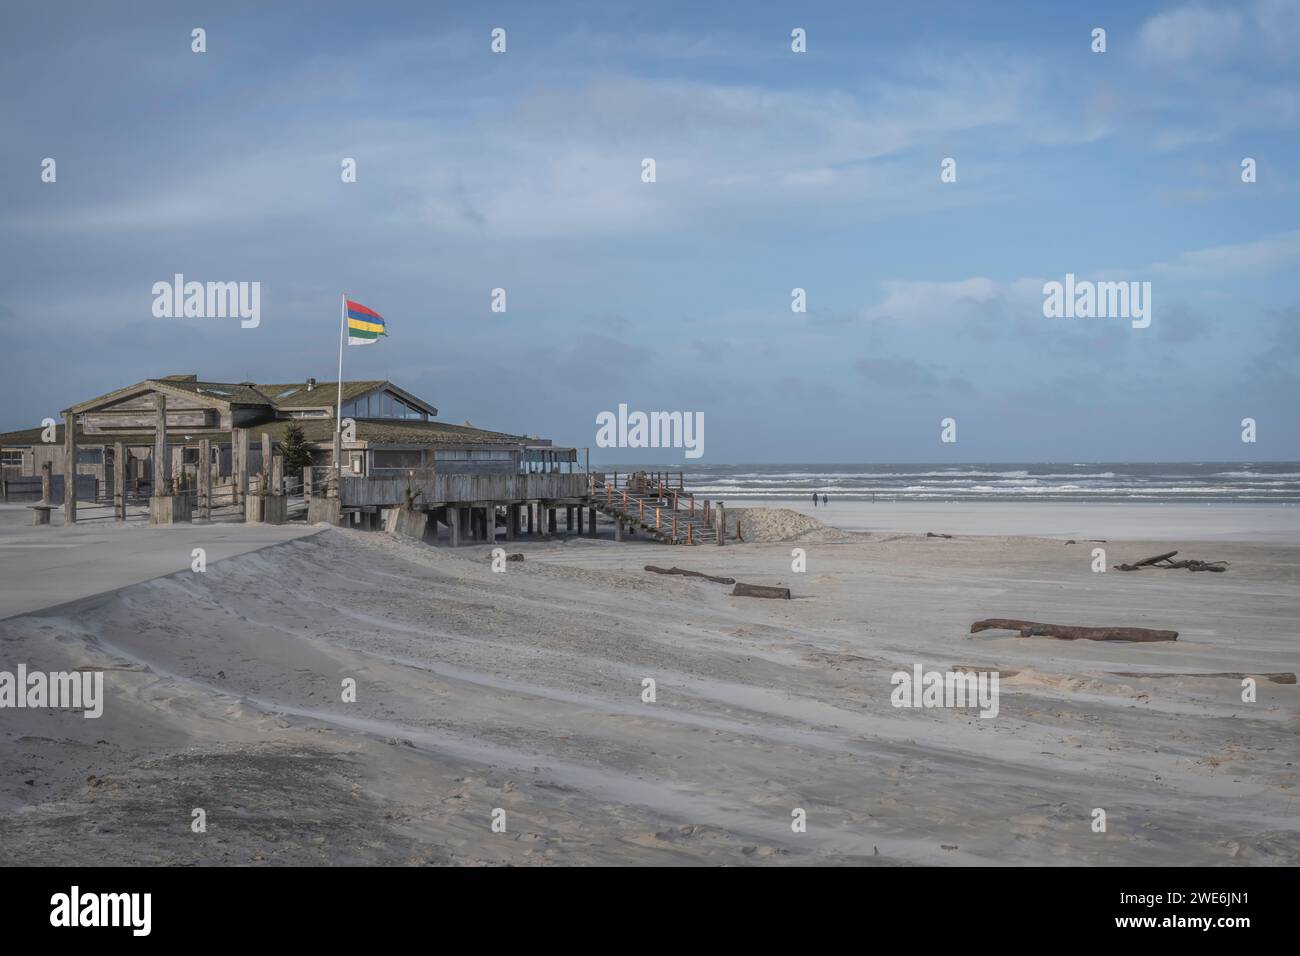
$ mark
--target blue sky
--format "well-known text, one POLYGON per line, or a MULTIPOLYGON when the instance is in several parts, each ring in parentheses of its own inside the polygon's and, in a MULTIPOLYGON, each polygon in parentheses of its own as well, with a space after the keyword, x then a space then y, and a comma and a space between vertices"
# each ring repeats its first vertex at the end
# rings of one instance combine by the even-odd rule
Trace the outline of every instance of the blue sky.
POLYGON ((348 378, 389 378, 436 403, 445 418, 592 446, 597 412, 618 408, 704 412, 705 462, 1300 459, 1300 168, 1300 0, 1228 3, 997 3, 99 4, 8 4, 0 44, 0 297, 2 428, 28 427, 71 403, 145 377, 185 372, 224 381, 333 378, 341 290, 386 315, 390 338, 346 354, 348 378), (1144 330, 1117 319, 1046 320, 1041 313, 1043 282, 1078 277, 1152 282, 1153 324, 1144 330), (262 325, 242 330, 235 319, 154 319, 151 285, 178 272, 195 281, 261 281, 262 325), (942 418, 958 420, 958 443, 939 443, 942 418), (1240 443, 1242 418, 1258 420, 1258 444, 1240 443), (807 289, 808 314, 790 312, 792 288, 807 289), (507 29, 507 53, 489 52, 492 28, 507 29), (358 160, 358 182, 340 182, 342 158, 358 160), (58 182, 40 182, 42 158, 57 159, 58 182), (792 28, 807 30, 807 54, 790 52, 792 28), (208 53, 190 52, 192 28, 206 29, 208 53), (1241 183, 1242 157, 1257 160, 1258 182, 1241 183), (507 289, 507 313, 489 311, 494 287, 507 289), (1107 30, 1107 53, 1090 51, 1092 28, 1107 30), (957 160, 957 182, 939 182, 944 157, 957 160), (656 158, 657 183, 641 182, 642 158, 656 158))

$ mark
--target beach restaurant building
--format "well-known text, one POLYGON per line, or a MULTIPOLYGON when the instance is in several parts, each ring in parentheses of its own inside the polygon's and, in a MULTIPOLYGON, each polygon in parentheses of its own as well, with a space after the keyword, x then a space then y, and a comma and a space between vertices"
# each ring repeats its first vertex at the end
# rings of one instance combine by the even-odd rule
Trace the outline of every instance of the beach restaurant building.
MULTIPOLYGON (((246 472, 259 473, 265 434, 278 449, 293 422, 301 427, 314 467, 333 466, 338 383, 307 381, 276 384, 208 382, 192 374, 149 379, 73 405, 47 426, 0 434, 0 459, 6 484, 26 488, 34 478, 37 491, 43 464, 48 462, 55 477, 67 473, 65 423, 74 422, 78 498, 112 498, 115 455, 124 455, 124 480, 128 494, 151 494, 157 451, 156 433, 160 407, 165 415, 165 448, 170 460, 164 473, 176 479, 181 490, 196 488, 201 448, 209 447, 215 486, 233 480, 232 451, 236 446, 247 449, 246 472)), ((396 477, 414 469, 467 474, 571 473, 577 470, 577 449, 558 447, 544 439, 437 421, 437 407, 387 380, 343 382, 342 416, 355 422, 341 445, 342 475, 348 477, 396 477)))

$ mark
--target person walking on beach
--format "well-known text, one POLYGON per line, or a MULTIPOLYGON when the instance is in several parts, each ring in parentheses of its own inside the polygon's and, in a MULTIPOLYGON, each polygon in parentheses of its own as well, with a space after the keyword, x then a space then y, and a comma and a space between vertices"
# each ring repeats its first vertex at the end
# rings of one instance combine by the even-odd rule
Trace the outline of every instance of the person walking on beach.
POLYGON ((822 502, 823 506, 828 506, 828 496, 824 493, 822 496, 822 502))
POLYGON ((813 502, 815 509, 818 505, 818 494, 814 492, 812 496, 813 502))

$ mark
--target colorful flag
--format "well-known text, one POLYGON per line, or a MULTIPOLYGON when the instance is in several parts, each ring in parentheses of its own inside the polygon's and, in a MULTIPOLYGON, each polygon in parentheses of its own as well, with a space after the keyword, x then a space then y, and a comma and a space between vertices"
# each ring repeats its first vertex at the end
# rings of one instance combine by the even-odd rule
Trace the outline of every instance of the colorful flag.
POLYGON ((366 345, 375 343, 381 336, 386 335, 386 323, 382 316, 373 310, 352 300, 345 300, 348 340, 348 345, 366 345))

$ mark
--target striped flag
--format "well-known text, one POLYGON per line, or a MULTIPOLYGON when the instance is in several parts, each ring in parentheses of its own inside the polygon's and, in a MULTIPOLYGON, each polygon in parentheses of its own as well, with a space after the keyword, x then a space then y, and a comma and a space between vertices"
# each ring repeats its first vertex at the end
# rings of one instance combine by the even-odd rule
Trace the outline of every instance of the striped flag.
POLYGON ((365 345, 372 344, 386 334, 386 323, 382 316, 373 310, 359 303, 345 299, 348 341, 348 345, 365 345))

